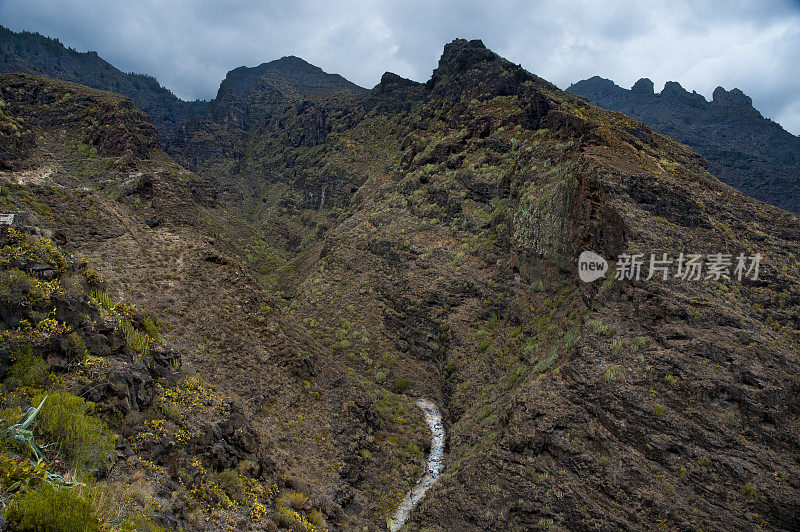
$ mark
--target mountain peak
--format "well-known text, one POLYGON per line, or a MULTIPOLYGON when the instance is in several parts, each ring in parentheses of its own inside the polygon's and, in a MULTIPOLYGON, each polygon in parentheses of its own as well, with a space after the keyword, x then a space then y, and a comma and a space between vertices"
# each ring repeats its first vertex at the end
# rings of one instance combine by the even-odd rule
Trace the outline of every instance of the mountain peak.
POLYGON ((712 100, 713 104, 730 107, 735 107, 752 108, 752 99, 739 89, 735 88, 730 91, 726 91, 723 87, 719 86, 713 92, 712 100))
POLYGON ((382 76, 380 82, 375 88, 375 90, 381 93, 386 93, 396 91, 394 90, 410 87, 419 86, 419 83, 407 78, 404 78, 392 72, 385 72, 382 76))
POLYGON ((468 67, 480 62, 489 61, 499 58, 495 53, 488 49, 480 39, 468 40, 459 38, 452 41, 444 46, 444 50, 439 62, 439 66, 446 65, 455 65, 468 68, 468 67))
POLYGON ((688 91, 685 90, 679 82, 673 81, 667 81, 664 86, 661 93, 662 96, 666 95, 675 94, 688 94, 688 91))
POLYGON ((300 57, 293 55, 289 55, 266 63, 263 63, 255 68, 272 70, 279 69, 292 69, 325 74, 322 68, 312 64, 300 57))
POLYGON ((456 39, 445 45, 437 67, 434 71, 431 80, 433 86, 445 77, 452 77, 461 75, 481 65, 502 60, 499 56, 487 48, 480 39, 474 40, 456 39))
POLYGON ((458 98, 466 94, 481 98, 515 94, 523 83, 530 82, 550 88, 555 87, 523 69, 521 65, 515 64, 501 57, 487 48, 481 40, 456 39, 445 46, 437 67, 429 80, 425 85, 427 89, 434 89, 444 98, 458 98))
POLYGON ((654 95, 654 85, 653 81, 648 78, 641 78, 632 86, 631 91, 638 94, 645 95, 654 95))
POLYGON ((218 91, 217 100, 231 96, 244 97, 253 92, 262 90, 265 84, 282 93, 290 92, 292 97, 306 97, 317 94, 347 90, 357 93, 366 90, 336 74, 331 74, 297 56, 290 55, 252 67, 241 66, 228 72, 218 91))

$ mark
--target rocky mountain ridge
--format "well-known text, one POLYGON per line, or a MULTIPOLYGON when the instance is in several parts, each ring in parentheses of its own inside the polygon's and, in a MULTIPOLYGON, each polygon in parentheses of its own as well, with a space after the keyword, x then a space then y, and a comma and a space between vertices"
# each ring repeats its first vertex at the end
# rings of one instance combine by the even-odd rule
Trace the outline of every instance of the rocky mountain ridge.
POLYGON ((147 113, 163 141, 170 138, 181 124, 193 116, 202 115, 208 102, 201 101, 187 102, 178 98, 151 76, 131 73, 124 73, 104 60, 95 52, 82 53, 66 47, 59 40, 24 31, 17 33, 0 25, 0 73, 18 72, 44 75, 54 78, 78 83, 102 90, 112 91, 128 97, 140 109, 147 113))
POLYGON ((655 130, 690 146, 709 161, 711 171, 722 180, 754 198, 781 207, 796 214, 800 213, 800 138, 787 132, 778 124, 764 117, 753 107, 751 98, 738 89, 727 90, 717 86, 710 102, 697 92, 688 93, 678 82, 668 81, 660 93, 655 93, 653 82, 646 78, 641 79, 629 90, 616 85, 611 81, 596 76, 573 84, 566 90, 585 97, 599 106, 626 114, 647 124, 655 130))

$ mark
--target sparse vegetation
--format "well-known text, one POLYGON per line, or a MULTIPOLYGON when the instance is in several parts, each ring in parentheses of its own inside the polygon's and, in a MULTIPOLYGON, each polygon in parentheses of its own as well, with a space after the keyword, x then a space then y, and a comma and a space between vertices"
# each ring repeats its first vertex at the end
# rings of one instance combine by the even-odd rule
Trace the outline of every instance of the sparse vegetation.
POLYGON ((408 390, 412 382, 408 378, 400 377, 395 380, 394 387, 395 392, 401 394, 408 390))
POLYGON ((91 504, 77 494, 74 490, 67 488, 58 488, 46 482, 36 489, 29 491, 12 501, 5 514, 9 527, 15 530, 24 531, 37 531, 41 530, 62 531, 100 531, 100 523, 91 504))
POLYGON ((606 369, 604 375, 607 381, 611 382, 618 381, 624 381, 626 377, 626 371, 621 366, 617 365, 612 365, 606 369))
MULTIPOLYGON (((9 369, 0 387, 1 429, 15 422, 46 393, 52 401, 32 429, 48 460, 33 463, 5 440, 0 455, 0 503, 7 504, 39 491, 50 474, 81 482, 70 491, 91 505, 102 530, 158 530, 155 521, 186 529, 345 530, 380 527, 424 471, 430 433, 414 400, 419 396, 441 401, 448 436, 444 471, 420 505, 409 529, 622 528, 756 528, 782 525, 788 513, 775 510, 796 495, 796 485, 778 479, 793 472, 787 408, 797 361, 794 221, 719 186, 693 153, 637 123, 571 96, 469 42, 450 44, 434 79, 424 87, 387 76, 376 91, 321 93, 295 84, 318 76, 293 57, 300 82, 268 66, 231 72, 211 112, 185 125, 179 139, 161 138, 195 175, 162 153, 147 119, 125 100, 74 85, 20 75, 3 76, 1 120, 31 132, 37 151, 29 169, 3 171, 0 207, 30 213, 24 232, 0 228, 0 372, 9 369), (588 285, 575 279, 572 260, 578 247, 609 253, 684 250, 762 253, 769 258, 768 282, 635 283, 613 277, 588 285), (739 511, 757 496, 765 500, 758 517, 739 511), (716 408, 724 398, 747 399, 747 408, 716 408), (745 479, 722 442, 728 442, 749 475, 745 479), (75 259, 33 233, 50 235, 75 259), (769 455, 767 467, 751 454, 769 455), (691 512, 668 512, 677 503, 691 512)), ((136 78, 141 91, 152 87, 150 80, 136 78)))
POLYGON ((590 321, 588 323, 594 333, 598 335, 605 336, 610 336, 615 333, 615 329, 609 325, 600 320, 596 319, 590 321))
MULTIPOLYGON (((68 392, 50 392, 35 426, 34 433, 43 441, 51 442, 60 454, 73 466, 82 471, 92 471, 109 466, 113 458, 115 436, 103 422, 92 416, 94 405, 68 392)), ((44 396, 34 397, 33 403, 39 404, 44 396)))
POLYGON ((741 486, 740 491, 743 496, 749 499, 755 499, 757 492, 755 485, 751 482, 747 482, 741 486))

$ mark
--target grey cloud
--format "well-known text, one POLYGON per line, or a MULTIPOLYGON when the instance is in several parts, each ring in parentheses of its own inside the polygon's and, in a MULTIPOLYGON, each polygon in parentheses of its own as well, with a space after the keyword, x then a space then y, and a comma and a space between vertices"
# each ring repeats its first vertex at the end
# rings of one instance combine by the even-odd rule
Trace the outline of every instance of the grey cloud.
POLYGON ((298 55, 330 72, 336 72, 364 86, 372 87, 386 70, 421 81, 429 77, 444 44, 456 37, 481 38, 493 50, 562 87, 597 73, 629 88, 639 77, 651 77, 659 89, 668 80, 677 80, 686 88, 709 96, 717 85, 740 88, 753 98, 755 106, 796 134, 800 132, 800 76, 795 65, 800 64, 800 2, 773 0, 758 2, 716 0, 711 2, 622 0, 602 3, 580 0, 550 2, 449 0, 435 2, 416 0, 360 1, 356 0, 287 2, 272 0, 147 0, 134 2, 117 0, 0 0, 0 21, 15 30, 25 29, 56 37, 79 50, 93 50, 123 70, 151 73, 182 98, 211 98, 228 70, 241 65, 251 66, 289 54, 298 55))

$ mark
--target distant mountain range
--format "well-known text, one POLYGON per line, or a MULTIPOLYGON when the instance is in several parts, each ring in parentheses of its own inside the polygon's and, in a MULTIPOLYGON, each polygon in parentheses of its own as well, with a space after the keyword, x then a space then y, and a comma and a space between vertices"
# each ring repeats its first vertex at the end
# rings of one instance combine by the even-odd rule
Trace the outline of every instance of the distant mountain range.
POLYGON ((710 102, 697 92, 689 93, 678 82, 668 81, 661 93, 654 93, 654 83, 646 78, 641 79, 629 90, 616 85, 610 80, 595 76, 572 85, 566 90, 584 97, 601 107, 626 114, 643 122, 658 131, 688 145, 709 161, 710 169, 718 178, 754 198, 800 214, 800 138, 784 130, 778 123, 763 117, 759 111, 753 108, 751 98, 738 89, 728 91, 718 86, 710 102))

